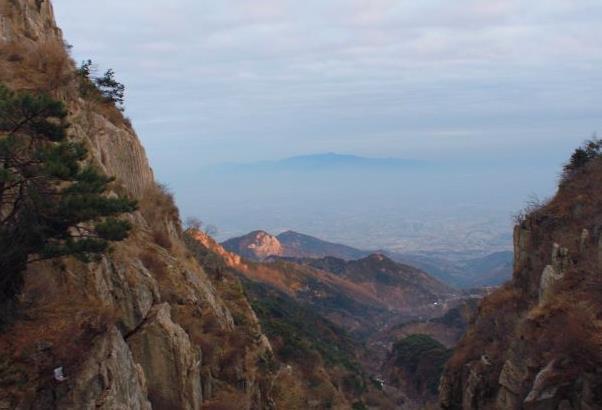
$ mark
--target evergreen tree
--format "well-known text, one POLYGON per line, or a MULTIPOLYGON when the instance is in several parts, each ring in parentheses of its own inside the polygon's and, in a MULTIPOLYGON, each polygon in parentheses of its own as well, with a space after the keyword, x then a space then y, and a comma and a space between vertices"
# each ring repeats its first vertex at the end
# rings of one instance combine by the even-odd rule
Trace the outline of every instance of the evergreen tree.
POLYGON ((102 95, 107 102, 111 103, 116 104, 119 109, 123 111, 123 107, 125 92, 125 86, 121 83, 116 80, 114 71, 112 69, 108 69, 103 76, 95 79, 96 85, 102 95))
POLYGON ((115 104, 120 111, 123 111, 123 107, 125 95, 125 86, 116 80, 114 70, 108 69, 102 77, 93 76, 96 70, 92 60, 85 60, 77 71, 80 78, 80 91, 84 97, 96 96, 106 103, 115 104))
POLYGON ((128 222, 117 218, 120 214, 135 211, 136 203, 124 197, 110 197, 105 194, 113 179, 102 174, 93 167, 82 162, 87 157, 87 150, 82 144, 66 140, 67 122, 67 113, 63 104, 45 95, 33 95, 26 93, 15 93, 0 84, 0 305, 10 302, 21 289, 23 282, 23 272, 31 262, 64 256, 74 256, 84 261, 107 250, 110 241, 119 241, 125 239, 131 227, 128 222))
POLYGON ((595 135, 591 139, 586 141, 582 146, 577 148, 571 156, 569 162, 565 165, 563 170, 562 181, 567 181, 579 170, 583 168, 591 161, 602 156, 602 140, 595 135))

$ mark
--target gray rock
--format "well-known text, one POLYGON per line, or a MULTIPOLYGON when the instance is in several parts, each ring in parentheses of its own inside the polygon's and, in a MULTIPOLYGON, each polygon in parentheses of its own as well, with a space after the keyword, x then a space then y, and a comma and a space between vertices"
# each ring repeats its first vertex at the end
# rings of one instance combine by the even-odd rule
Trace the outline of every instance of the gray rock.
POLYGON ((565 272, 569 267, 570 265, 569 252, 567 248, 560 247, 560 245, 555 242, 553 246, 552 257, 552 264, 556 271, 561 274, 565 272))
POLYGON ((200 355, 197 347, 192 345, 186 332, 171 320, 170 307, 167 303, 153 307, 148 318, 140 328, 128 338, 128 343, 132 351, 135 361, 141 365, 148 383, 149 398, 155 410, 172 409, 195 410, 200 408, 202 401, 202 388, 200 372, 200 355))
POLYGON ((564 276, 563 274, 557 272, 553 265, 549 265, 545 267, 545 268, 541 276, 540 282, 539 295, 539 304, 541 305, 549 302, 554 292, 554 288, 556 283, 560 281, 564 276))
POLYGON ((117 328, 112 328, 109 332, 97 340, 90 352, 87 359, 82 365, 79 373, 68 376, 67 380, 60 386, 67 385, 65 394, 56 401, 54 408, 72 410, 150 410, 151 406, 147 398, 147 393, 144 376, 140 368, 134 361, 131 353, 117 328))
POLYGON ((530 410, 549 409, 553 409, 557 408, 561 400, 558 396, 560 389, 564 385, 559 385, 557 381, 558 377, 558 370, 556 370, 556 361, 552 360, 542 369, 538 373, 535 378, 530 391, 524 401, 524 408, 530 410))
POLYGON ((504 365, 500 374, 499 381, 500 385, 504 386, 507 390, 517 395, 522 394, 522 387, 525 379, 527 378, 528 374, 525 369, 520 366, 518 366, 508 359, 504 364, 504 365))

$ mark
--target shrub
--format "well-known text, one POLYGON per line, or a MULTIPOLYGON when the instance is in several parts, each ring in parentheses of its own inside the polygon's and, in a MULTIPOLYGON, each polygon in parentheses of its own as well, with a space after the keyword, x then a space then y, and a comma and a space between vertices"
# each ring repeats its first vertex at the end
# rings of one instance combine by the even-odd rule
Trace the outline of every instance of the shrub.
POLYGON ((428 335, 417 334, 408 336, 395 344, 393 348, 393 353, 395 360, 395 366, 404 370, 413 379, 414 387, 418 390, 425 387, 434 395, 437 391, 440 377, 443 371, 443 367, 451 355, 451 351, 428 335))
POLYGON ((155 224, 163 223, 167 218, 179 225, 179 212, 174 200, 173 194, 166 185, 160 184, 157 183, 148 187, 142 196, 140 209, 144 217, 148 223, 155 224))
POLYGON ((15 93, 0 85, 0 199, 1 218, 0 225, 0 300, 9 301, 20 292, 23 280, 22 273, 31 262, 65 256, 74 256, 83 261, 89 261, 92 256, 106 251, 110 242, 124 240, 132 226, 126 221, 115 218, 121 214, 134 211, 137 203, 124 197, 107 197, 105 193, 113 179, 103 175, 91 166, 81 164, 88 157, 84 145, 68 141, 66 131, 69 125, 66 120, 67 114, 64 104, 44 94, 15 93))
POLYGON ((116 106, 119 111, 123 111, 124 98, 125 94, 125 86, 115 79, 115 73, 113 69, 109 69, 101 76, 94 76, 96 69, 91 59, 82 63, 77 71, 80 81, 80 92, 83 97, 97 99, 103 102, 116 106))
POLYGON ((569 358, 573 366, 579 368, 595 368, 602 365, 602 340, 595 325, 597 309, 577 301, 562 298, 556 301, 552 305, 537 309, 532 315, 525 328, 525 335, 530 338, 537 338, 537 345, 542 346, 541 353, 548 355, 548 359, 563 357, 569 358))
POLYGON ((541 199, 536 195, 532 194, 529 198, 526 203, 525 207, 513 216, 513 220, 516 225, 520 225, 531 215, 543 210, 550 201, 541 199))
POLYGON ((594 136, 593 138, 584 142, 581 147, 577 148, 572 155, 568 163, 564 166, 562 180, 564 182, 568 180, 577 172, 582 169, 595 158, 602 157, 602 140, 594 136))

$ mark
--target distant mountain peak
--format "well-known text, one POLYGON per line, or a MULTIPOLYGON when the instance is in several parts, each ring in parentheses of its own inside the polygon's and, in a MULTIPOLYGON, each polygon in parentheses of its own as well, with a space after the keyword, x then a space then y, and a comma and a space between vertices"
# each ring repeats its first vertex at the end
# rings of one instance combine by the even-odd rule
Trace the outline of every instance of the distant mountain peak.
POLYGON ((283 247, 278 238, 262 230, 256 230, 246 235, 226 241, 222 244, 225 249, 246 258, 254 260, 262 260, 270 256, 281 256, 283 253, 283 247))
POLYGON ((373 253, 363 259, 367 261, 373 261, 379 263, 389 261, 393 262, 392 260, 383 254, 381 253, 373 253))
POLYGON ((237 238, 233 238, 223 242, 224 248, 239 255, 252 260, 263 260, 271 256, 303 258, 304 257, 314 258, 335 257, 345 260, 359 259, 369 255, 369 252, 361 250, 345 245, 322 240, 309 235, 290 230, 285 231, 275 236, 264 231, 258 230, 237 238))

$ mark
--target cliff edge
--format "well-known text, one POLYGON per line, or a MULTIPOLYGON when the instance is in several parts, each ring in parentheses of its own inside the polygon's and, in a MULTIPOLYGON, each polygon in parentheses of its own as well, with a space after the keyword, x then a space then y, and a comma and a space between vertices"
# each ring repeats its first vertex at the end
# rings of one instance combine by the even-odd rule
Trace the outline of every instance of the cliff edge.
POLYGON ((227 296, 220 292, 184 244, 178 213, 170 194, 155 181, 144 150, 130 123, 114 105, 87 98, 81 93, 75 67, 66 50, 61 31, 55 24, 51 2, 47 0, 0 0, 0 82, 12 89, 46 93, 64 102, 69 111, 70 139, 85 144, 90 154, 88 160, 107 174, 116 178, 111 190, 137 199, 141 208, 129 217, 133 228, 128 240, 114 245, 112 251, 98 260, 88 264, 69 259, 33 264, 26 273, 24 292, 19 296, 18 317, 0 333, 0 409, 190 409, 209 408, 214 402, 227 403, 237 409, 269 407, 269 373, 257 368, 263 357, 271 355, 271 348, 248 304, 239 308, 249 317, 243 322, 237 322, 228 306, 227 296))
POLYGON ((555 197, 547 203, 531 207, 527 215, 519 220, 514 233, 514 271, 512 281, 483 300, 475 320, 447 364, 440 386, 440 403, 446 409, 602 409, 602 158, 598 155, 578 169, 566 172, 555 197))

